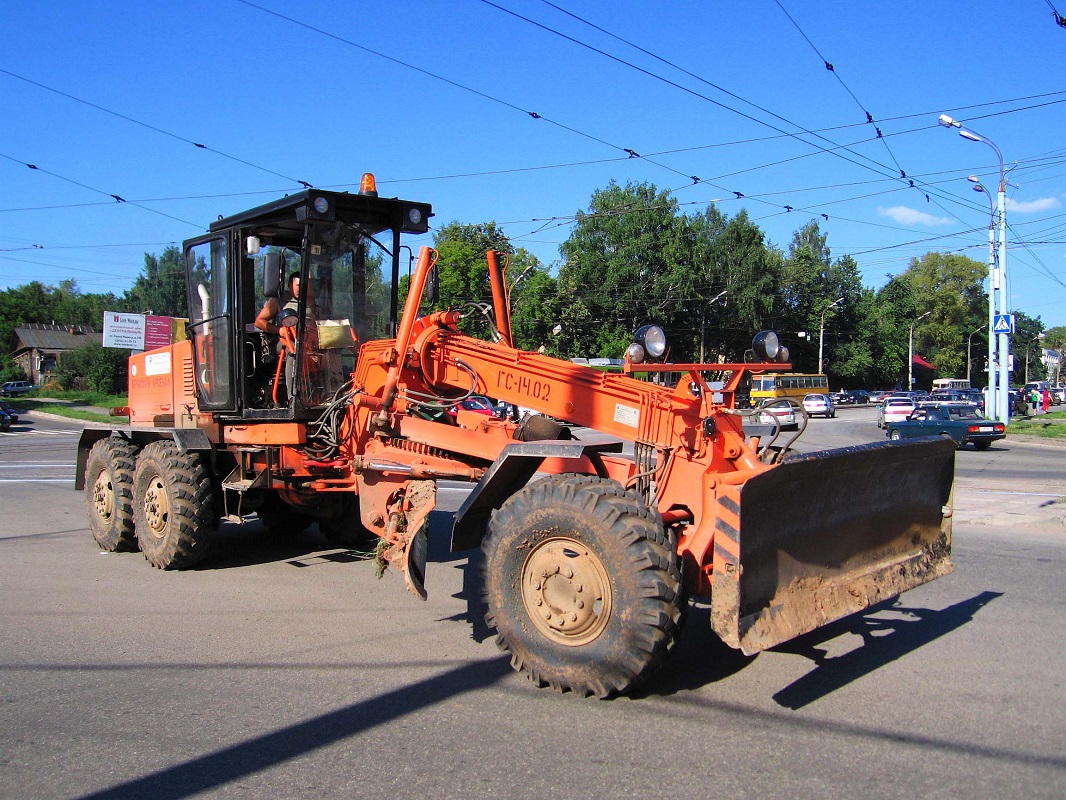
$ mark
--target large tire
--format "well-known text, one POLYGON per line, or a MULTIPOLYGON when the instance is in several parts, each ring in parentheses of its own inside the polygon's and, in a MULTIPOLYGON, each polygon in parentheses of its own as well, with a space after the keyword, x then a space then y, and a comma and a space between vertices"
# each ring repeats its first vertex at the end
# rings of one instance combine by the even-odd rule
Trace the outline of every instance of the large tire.
POLYGON ((678 634, 682 602, 681 579, 673 536, 664 530, 660 517, 635 495, 626 492, 618 483, 590 476, 564 475, 545 479, 520 490, 494 514, 482 548, 485 554, 482 571, 487 623, 497 631, 497 646, 511 654, 511 664, 537 685, 601 698, 638 688, 660 666, 678 634))
POLYGON ((214 524, 213 495, 210 477, 200 454, 180 451, 174 441, 162 440, 147 445, 138 457, 134 483, 134 500, 137 540, 144 557, 155 567, 166 570, 188 568, 202 560, 208 551, 214 524))
POLYGON ((90 451, 87 461, 85 479, 85 502, 90 531, 100 547, 109 552, 137 550, 135 531, 133 497, 134 473, 137 449, 133 443, 117 437, 110 437, 97 441, 90 451))

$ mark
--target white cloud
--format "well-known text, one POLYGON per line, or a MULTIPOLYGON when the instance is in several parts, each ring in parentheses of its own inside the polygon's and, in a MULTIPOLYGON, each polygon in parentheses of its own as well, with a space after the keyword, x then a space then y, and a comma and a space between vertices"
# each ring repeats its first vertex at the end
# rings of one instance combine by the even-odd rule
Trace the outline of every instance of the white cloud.
POLYGON ((1033 213, 1050 210, 1054 210, 1059 208, 1061 204, 1057 197, 1048 197, 1030 201, 1022 202, 1007 198, 1007 210, 1019 213, 1033 213))
POLYGON ((951 224, 952 220, 946 218, 938 217, 904 206, 895 206, 891 207, 878 207, 878 214, 891 219, 901 224, 910 225, 939 226, 951 224))

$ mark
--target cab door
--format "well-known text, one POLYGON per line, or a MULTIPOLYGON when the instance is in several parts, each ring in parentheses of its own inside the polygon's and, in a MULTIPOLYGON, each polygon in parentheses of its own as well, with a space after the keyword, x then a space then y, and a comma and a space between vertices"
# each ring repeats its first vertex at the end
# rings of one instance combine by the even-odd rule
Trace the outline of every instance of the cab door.
POLYGON ((225 232, 188 241, 185 246, 185 265, 190 321, 187 328, 193 343, 194 375, 198 402, 201 409, 216 411, 234 411, 236 407, 234 366, 236 345, 234 330, 234 291, 229 242, 225 232))

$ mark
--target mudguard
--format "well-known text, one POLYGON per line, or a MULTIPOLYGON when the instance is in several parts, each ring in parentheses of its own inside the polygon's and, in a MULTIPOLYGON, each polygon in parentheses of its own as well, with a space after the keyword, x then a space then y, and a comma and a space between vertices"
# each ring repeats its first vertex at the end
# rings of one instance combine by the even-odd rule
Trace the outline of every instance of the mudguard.
POLYGON ((940 439, 876 443, 794 457, 738 486, 718 487, 712 577, 712 628, 725 642, 749 655, 766 649, 951 572, 951 511, 955 442, 940 439))

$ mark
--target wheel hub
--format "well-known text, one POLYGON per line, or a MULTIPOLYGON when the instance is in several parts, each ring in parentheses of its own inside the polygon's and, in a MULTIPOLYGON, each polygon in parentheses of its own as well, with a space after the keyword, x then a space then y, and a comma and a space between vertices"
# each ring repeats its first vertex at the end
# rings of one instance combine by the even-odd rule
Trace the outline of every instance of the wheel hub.
POLYGON ((114 512, 114 489, 108 474, 102 471, 97 477, 93 484, 92 495, 93 508, 97 516, 104 521, 109 520, 114 512))
POLYGON ((556 642, 570 646, 585 644, 600 635, 609 620, 612 607, 612 594, 608 575, 599 557, 583 543, 566 537, 553 537, 538 544, 528 555, 522 570, 522 600, 527 614, 539 631, 556 642))
POLYGON ((149 484, 145 493, 144 502, 145 519, 152 534, 160 539, 165 535, 169 516, 169 497, 162 480, 156 475, 149 484))

